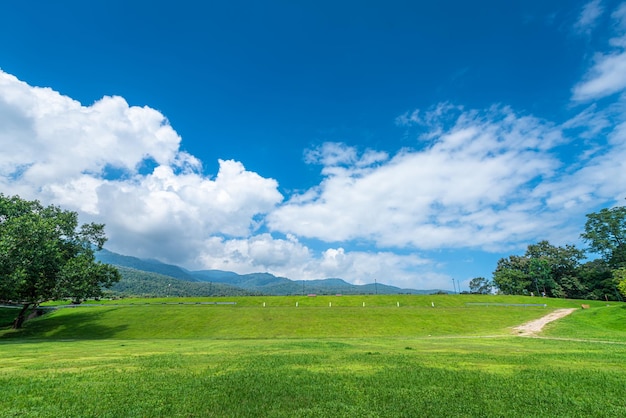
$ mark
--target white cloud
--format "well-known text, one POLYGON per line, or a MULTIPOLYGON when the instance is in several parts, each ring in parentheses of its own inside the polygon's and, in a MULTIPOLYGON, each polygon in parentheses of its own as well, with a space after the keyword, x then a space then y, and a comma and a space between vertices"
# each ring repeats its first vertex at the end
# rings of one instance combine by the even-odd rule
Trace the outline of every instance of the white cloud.
MULTIPOLYGON (((450 277, 439 272, 442 265, 412 252, 421 250, 467 248, 501 252, 522 248, 531 241, 545 238, 557 244, 574 242, 580 232, 580 223, 573 223, 599 204, 618 202, 626 195, 626 184, 618 180, 626 176, 626 99, 617 96, 609 106, 593 103, 563 124, 520 114, 502 105, 483 110, 469 110, 445 102, 426 111, 413 111, 398 117, 396 123, 415 139, 415 148, 400 149, 393 154, 371 149, 363 151, 342 143, 326 143, 304 153, 305 162, 321 165, 321 183, 284 201, 276 181, 247 170, 241 162, 221 159, 216 176, 204 175, 200 161, 180 149, 181 139, 161 113, 148 107, 129 106, 122 97, 106 97, 87 107, 48 88, 35 88, 0 70, 0 191, 78 210, 83 219, 106 222, 110 249, 129 255, 156 258, 194 268, 212 268, 247 273, 264 271, 298 280, 337 276, 356 283, 381 282, 412 288, 449 288, 450 277), (302 242, 308 237, 328 243, 316 251, 302 242), (379 246, 373 250, 351 251, 345 248, 369 248, 379 246)), ((586 77, 572 89, 574 101, 595 100, 626 89, 626 2, 612 15, 619 33, 611 40, 612 52, 597 55, 586 77)), ((601 2, 591 1, 580 16, 580 29, 593 27, 602 10, 601 2)))
MULTIPOLYGON (((383 164, 364 169, 358 166, 323 166, 326 177, 320 186, 306 192, 306 199, 296 195, 268 216, 269 224, 272 229, 331 242, 359 239, 371 240, 384 247, 410 247, 424 249, 447 247, 472 247, 491 248, 531 238, 545 223, 556 222, 548 216, 537 217, 542 211, 542 196, 534 197, 536 182, 550 180, 562 163, 548 151, 563 142, 560 129, 536 118, 517 116, 508 108, 493 108, 486 112, 461 112, 450 128, 437 124, 435 118, 413 119, 419 122, 428 121, 428 128, 441 134, 420 150, 403 150, 383 164)), ((444 114, 442 119, 447 122, 450 118, 444 114)), ((336 160, 320 158, 332 163, 336 160)))
POLYGON ((105 97, 89 107, 47 88, 32 87, 11 75, 0 71, 0 147, 5 151, 0 154, 0 189, 6 194, 18 194, 25 198, 34 198, 81 212, 85 218, 106 222, 110 248, 127 254, 153 257, 179 262, 195 257, 194 246, 212 234, 247 236, 257 228, 256 216, 267 212, 282 200, 276 181, 246 170, 240 162, 219 160, 219 172, 214 179, 201 174, 201 164, 196 158, 180 150, 180 138, 161 113, 148 107, 129 106, 121 97, 105 97), (142 175, 141 167, 149 160, 156 166, 151 172, 142 175), (112 178, 107 173, 108 169, 120 173, 112 178))
POLYGON ((573 99, 577 101, 584 101, 597 99, 617 93, 626 88, 626 51, 621 51, 606 55, 600 54, 596 56, 594 65, 585 78, 585 80, 574 87, 573 94, 573 99))
MULTIPOLYGON (((0 72, 0 148, 0 191, 55 204, 80 212, 82 220, 104 222, 109 240, 107 248, 124 254, 158 259, 195 268, 214 268, 246 273, 264 271, 296 279, 339 277, 361 283, 372 282, 375 278, 388 277, 387 283, 414 287, 422 285, 412 269, 428 263, 416 256, 401 256, 390 253, 351 252, 340 249, 327 249, 318 255, 292 235, 277 239, 266 233, 256 233, 263 221, 262 217, 282 201, 277 182, 246 170, 241 162, 219 160, 219 171, 214 178, 204 176, 197 158, 180 151, 180 138, 162 114, 150 108, 129 106, 121 97, 105 97, 89 107, 47 88, 33 87, 6 73, 0 72), (148 174, 141 171, 147 160, 155 167, 148 174), (113 177, 108 171, 119 173, 113 177)), ((387 159, 386 153, 371 151, 359 156, 344 145, 326 144, 321 150, 309 152, 311 160, 326 164, 343 164, 364 170, 387 159)), ((423 283, 426 287, 437 285, 437 280, 447 276, 434 274, 427 269, 421 277, 436 280, 423 283)))
POLYGON ((618 93, 626 89, 626 3, 624 3, 610 16, 616 21, 617 35, 609 41, 615 50, 606 54, 599 53, 594 56, 593 65, 587 73, 582 81, 573 87, 573 100, 578 101, 586 101, 598 99, 618 93))
POLYGON ((600 16, 603 14, 604 10, 601 0, 592 0, 584 6, 574 27, 577 32, 584 33, 590 33, 593 28, 595 27, 600 16))
POLYGON ((400 255, 390 252, 373 252, 347 251, 341 247, 325 249, 319 255, 303 244, 294 235, 289 235, 284 239, 277 239, 266 233, 243 239, 227 239, 215 237, 208 239, 204 244, 204 250, 196 263, 204 268, 232 271, 241 273, 268 272, 278 276, 288 277, 294 280, 305 280, 327 278, 340 278, 356 284, 373 283, 376 279, 380 283, 389 284, 405 288, 447 288, 450 281, 447 275, 432 271, 437 269, 433 262, 414 255, 400 255))

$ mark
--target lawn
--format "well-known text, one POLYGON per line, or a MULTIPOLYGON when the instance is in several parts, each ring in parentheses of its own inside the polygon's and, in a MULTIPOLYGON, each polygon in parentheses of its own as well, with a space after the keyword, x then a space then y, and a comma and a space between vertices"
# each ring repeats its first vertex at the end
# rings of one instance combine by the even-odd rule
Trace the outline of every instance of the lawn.
MULTIPOLYGON (((60 309, 30 322, 22 332, 0 331, 0 391, 0 417, 161 417, 165 416, 300 417, 530 416, 573 417, 626 416, 626 404, 623 399, 626 377, 626 333, 624 305, 593 303, 591 309, 581 310, 549 326, 539 339, 512 336, 510 327, 545 314, 555 307, 580 306, 576 301, 550 301, 547 308, 508 306, 469 306, 465 303, 480 300, 467 296, 439 297, 432 308, 430 297, 419 297, 393 298, 373 296, 365 301, 343 297, 300 299, 241 298, 235 306, 199 305, 145 305, 143 300, 132 306, 109 306, 60 309)), ((505 299, 514 304, 525 300, 505 299)))

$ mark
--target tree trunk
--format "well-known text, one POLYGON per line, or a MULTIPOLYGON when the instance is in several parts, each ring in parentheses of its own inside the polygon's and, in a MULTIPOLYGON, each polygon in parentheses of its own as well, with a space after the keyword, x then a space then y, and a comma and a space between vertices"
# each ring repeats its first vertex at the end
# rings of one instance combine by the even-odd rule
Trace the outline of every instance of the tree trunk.
POLYGON ((27 303, 28 304, 24 304, 18 315, 14 321, 13 325, 13 329, 20 329, 25 321, 26 317, 26 314, 31 304, 27 303))

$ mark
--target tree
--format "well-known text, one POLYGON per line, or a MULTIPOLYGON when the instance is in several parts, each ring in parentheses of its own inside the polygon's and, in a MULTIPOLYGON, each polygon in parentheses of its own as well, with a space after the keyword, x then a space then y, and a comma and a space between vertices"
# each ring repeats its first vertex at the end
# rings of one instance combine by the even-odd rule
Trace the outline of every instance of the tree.
POLYGON ((493 284, 488 280, 482 277, 476 277, 470 281, 469 285, 470 293, 479 294, 490 294, 493 287, 493 284))
POLYGON ((583 260, 585 253, 573 245, 566 245, 563 247, 551 245, 548 241, 542 241, 536 244, 529 245, 527 250, 526 255, 530 260, 530 273, 539 291, 544 292, 549 296, 560 297, 579 298, 584 296, 585 292, 585 287, 579 282, 578 275, 581 260, 583 260))
POLYGON ((584 251, 578 249, 572 245, 561 247, 551 245, 548 241, 542 241, 536 244, 529 245, 524 256, 512 256, 499 260, 498 264, 493 277, 494 284, 505 294, 522 294, 539 293, 554 297, 563 297, 578 298, 586 294, 587 290, 577 277, 580 263, 584 256, 584 251))
POLYGON ((620 268, 613 271, 613 277, 615 281, 616 283, 617 281, 617 287, 622 294, 626 296, 626 268, 625 267, 621 268, 620 268))
POLYGON ((532 280, 529 275, 528 268, 529 260, 525 257, 512 255, 506 258, 503 258, 498 261, 496 269, 493 274, 493 283, 500 291, 506 294, 527 294, 531 291, 532 280))
POLYGON ((44 207, 37 201, 22 200, 19 196, 7 197, 0 193, 0 300, 20 304, 22 308, 14 322, 14 328, 21 328, 30 307, 35 308, 45 301, 64 298, 70 298, 78 302, 89 297, 96 297, 102 295, 102 287, 109 287, 121 278, 115 267, 95 261, 95 251, 100 250, 106 241, 103 224, 89 223, 79 227, 77 213, 61 209, 53 205, 44 207))
POLYGON ((603 209, 596 213, 587 214, 587 220, 585 226, 585 231, 581 236, 588 244, 591 251, 602 255, 613 270, 622 267, 626 267, 626 207, 621 206, 608 209, 603 209))
POLYGON ((614 300, 619 299, 619 295, 616 294, 615 283, 612 272, 607 263, 604 259, 599 258, 588 261, 581 265, 578 274, 580 281, 587 290, 586 295, 582 298, 586 299, 599 300, 609 299, 614 300))

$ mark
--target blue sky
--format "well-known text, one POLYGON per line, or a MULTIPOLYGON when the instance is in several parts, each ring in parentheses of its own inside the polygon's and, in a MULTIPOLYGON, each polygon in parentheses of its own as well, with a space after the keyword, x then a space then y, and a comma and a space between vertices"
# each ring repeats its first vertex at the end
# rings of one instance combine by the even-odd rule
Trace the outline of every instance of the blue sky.
POLYGON ((355 283, 384 282, 404 287, 452 289, 452 278, 465 288, 472 277, 490 277, 499 258, 524 251, 527 245, 546 238, 555 244, 578 243, 587 213, 622 203, 626 193, 626 3, 615 1, 359 1, 271 2, 113 1, 10 2, 0 8, 0 192, 53 203, 79 212, 82 220, 105 222, 109 239, 108 248, 128 255, 155 258, 194 269, 222 269, 242 273, 264 271, 298 280, 338 276, 355 283))

